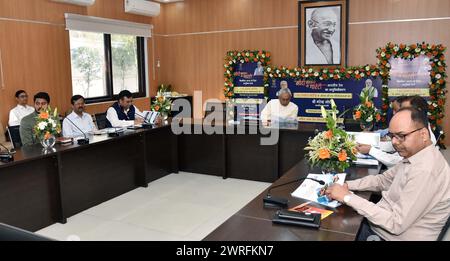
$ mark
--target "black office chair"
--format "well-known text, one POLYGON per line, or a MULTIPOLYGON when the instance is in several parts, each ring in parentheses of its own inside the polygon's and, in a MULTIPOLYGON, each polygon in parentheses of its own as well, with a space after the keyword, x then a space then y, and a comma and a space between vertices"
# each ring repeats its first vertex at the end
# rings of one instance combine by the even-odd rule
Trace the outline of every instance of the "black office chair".
POLYGON ((440 234, 437 240, 438 241, 443 241, 447 233, 450 226, 450 215, 440 234))
POLYGON ((53 241, 53 240, 43 236, 27 231, 8 225, 0 223, 0 241, 53 241))
POLYGON ((99 130, 107 128, 107 122, 106 113, 97 113, 99 114, 95 114, 95 120, 97 125, 97 129, 99 130))
POLYGON ((14 149, 18 149, 22 147, 22 144, 20 134, 20 126, 9 126, 7 129, 8 135, 10 140, 13 145, 14 149))

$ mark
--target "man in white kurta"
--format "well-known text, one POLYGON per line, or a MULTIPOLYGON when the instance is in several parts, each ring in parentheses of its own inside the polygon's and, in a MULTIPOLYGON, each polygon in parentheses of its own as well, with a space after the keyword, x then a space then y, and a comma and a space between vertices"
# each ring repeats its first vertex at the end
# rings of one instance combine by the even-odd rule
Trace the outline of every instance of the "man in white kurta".
POLYGON ((271 100, 265 107, 261 113, 261 119, 264 124, 270 121, 297 121, 298 115, 298 106, 291 102, 292 95, 291 91, 287 88, 280 89, 279 98, 276 100, 271 100))
POLYGON ((15 96, 17 101, 17 106, 12 109, 9 114, 9 120, 8 125, 11 126, 19 126, 22 119, 26 116, 34 112, 35 111, 34 107, 28 105, 28 95, 25 91, 21 90, 17 91, 15 96))

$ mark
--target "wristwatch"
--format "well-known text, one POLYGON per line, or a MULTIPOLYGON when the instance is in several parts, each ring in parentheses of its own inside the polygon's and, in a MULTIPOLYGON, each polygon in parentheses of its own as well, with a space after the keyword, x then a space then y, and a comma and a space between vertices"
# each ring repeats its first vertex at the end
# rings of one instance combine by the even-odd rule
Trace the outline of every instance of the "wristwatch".
POLYGON ((343 200, 345 204, 348 204, 350 200, 351 196, 351 194, 347 194, 349 195, 344 196, 343 200))

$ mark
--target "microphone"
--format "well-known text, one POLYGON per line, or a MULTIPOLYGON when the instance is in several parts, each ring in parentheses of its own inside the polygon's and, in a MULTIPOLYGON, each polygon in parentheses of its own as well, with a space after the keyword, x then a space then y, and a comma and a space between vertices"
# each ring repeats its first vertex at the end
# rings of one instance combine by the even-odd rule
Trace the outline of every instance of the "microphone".
MULTIPOLYGON (((439 141, 441 137, 444 133, 442 130, 439 132, 439 135, 436 139, 436 146, 439 147, 440 147, 439 142, 439 141)), ((433 135, 432 132, 431 135, 433 135)))
POLYGON ((266 196, 263 199, 264 207, 275 208, 283 207, 284 208, 288 206, 288 200, 283 198, 275 197, 273 197, 270 193, 273 189, 288 185, 294 183, 308 179, 316 182, 320 184, 321 185, 325 185, 324 181, 306 177, 298 179, 285 183, 276 186, 270 187, 268 191, 266 196))
POLYGON ((80 129, 82 128, 80 128, 72 121, 71 121, 69 117, 66 117, 67 121, 68 119, 70 123, 74 126, 84 135, 84 139, 78 139, 77 141, 78 145, 85 145, 89 144, 89 138, 87 138, 87 136, 85 132, 80 129))
POLYGON ((109 132, 108 130, 108 137, 117 137, 121 136, 121 135, 124 131, 124 129, 120 127, 112 127, 108 129, 114 129, 114 132, 109 132))
POLYGON ((0 161, 6 163, 14 161, 14 158, 12 152, 5 146, 1 143, 0 142, 0 146, 6 149, 6 153, 0 152, 0 161))
POLYGON ((135 113, 135 114, 144 120, 144 124, 151 125, 150 121, 149 123, 145 116, 142 115, 136 112, 135 113))

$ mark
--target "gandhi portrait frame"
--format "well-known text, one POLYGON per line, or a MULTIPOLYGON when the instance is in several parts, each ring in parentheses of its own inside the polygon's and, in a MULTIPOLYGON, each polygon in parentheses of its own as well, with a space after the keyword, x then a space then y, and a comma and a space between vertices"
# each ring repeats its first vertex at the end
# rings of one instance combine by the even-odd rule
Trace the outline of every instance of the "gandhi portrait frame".
MULTIPOLYGON (((334 67, 347 67, 348 31, 349 0, 330 0, 326 1, 314 0, 309 1, 299 1, 299 15, 298 38, 298 65, 302 67, 307 66, 334 67), (320 10, 336 14, 336 20, 333 24, 335 29, 331 34, 327 31, 332 48, 331 55, 326 56, 315 43, 312 36, 311 23, 316 23, 312 18, 312 13, 318 13, 314 10, 320 10), (329 59, 332 59, 331 64, 329 59)), ((321 22, 317 22, 317 24, 321 24, 321 22)), ((317 34, 320 36, 323 34, 317 34)))

